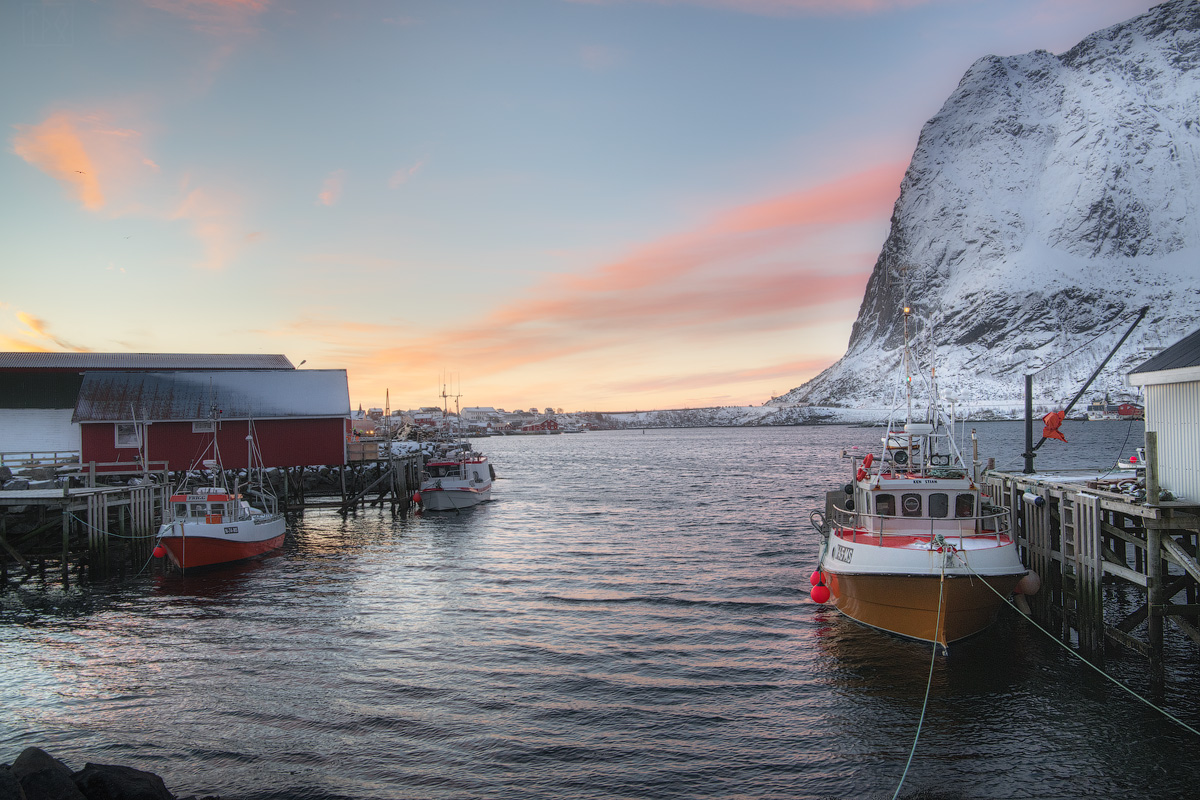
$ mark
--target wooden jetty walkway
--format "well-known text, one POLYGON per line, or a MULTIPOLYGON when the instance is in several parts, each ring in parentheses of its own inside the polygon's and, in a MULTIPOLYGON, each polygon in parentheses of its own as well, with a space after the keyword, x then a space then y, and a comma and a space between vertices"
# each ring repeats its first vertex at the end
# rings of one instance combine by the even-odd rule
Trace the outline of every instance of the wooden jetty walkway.
MULTIPOLYGON (((65 589, 73 580, 121 578, 145 568, 150 559, 171 487, 179 482, 160 465, 118 473, 110 471, 121 464, 81 464, 57 453, 53 462, 23 465, 53 472, 60 487, 0 490, 0 593, 14 584, 60 582, 65 589)), ((298 513, 314 508, 331 508, 350 515, 369 507, 389 507, 393 516, 412 509, 412 496, 419 483, 422 459, 419 454, 379 457, 377 451, 362 447, 351 452, 347 465, 277 469, 269 476, 283 512, 298 513)), ((19 462, 10 456, 5 463, 16 466, 19 462)))
POLYGON ((1102 661, 1107 643, 1119 645, 1149 657, 1153 674, 1162 677, 1166 624, 1200 646, 1200 504, 1160 499, 1154 432, 1148 432, 1144 502, 1118 490, 1119 476, 1064 472, 1049 474, 986 472, 981 479, 994 503, 1007 509, 1027 566, 1042 578, 1042 589, 1028 600, 1033 618, 1093 659, 1102 661), (1115 583, 1135 587, 1143 602, 1124 614, 1106 596, 1103 587, 1115 583))

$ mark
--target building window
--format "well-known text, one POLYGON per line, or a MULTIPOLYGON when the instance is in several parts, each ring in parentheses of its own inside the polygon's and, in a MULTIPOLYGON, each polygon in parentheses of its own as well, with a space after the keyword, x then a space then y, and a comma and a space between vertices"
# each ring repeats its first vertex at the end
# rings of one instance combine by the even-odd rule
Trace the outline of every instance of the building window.
POLYGON ((137 426, 135 423, 115 423, 115 447, 120 448, 139 448, 140 444, 137 426))
POLYGON ((192 422, 192 433, 212 433, 216 431, 216 424, 214 420, 201 420, 192 422))

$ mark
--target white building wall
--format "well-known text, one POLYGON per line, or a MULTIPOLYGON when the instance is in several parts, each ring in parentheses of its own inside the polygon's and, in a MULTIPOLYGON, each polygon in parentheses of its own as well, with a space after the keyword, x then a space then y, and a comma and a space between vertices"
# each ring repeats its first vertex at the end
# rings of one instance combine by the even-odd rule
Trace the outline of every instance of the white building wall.
POLYGON ((79 452, 81 440, 80 426, 71 422, 74 409, 0 409, 0 453, 9 454, 59 452, 79 452))
POLYGON ((1200 382, 1192 381, 1183 383, 1148 384, 1144 387, 1146 398, 1146 430, 1158 432, 1158 452, 1160 484, 1179 498, 1200 502, 1200 382))

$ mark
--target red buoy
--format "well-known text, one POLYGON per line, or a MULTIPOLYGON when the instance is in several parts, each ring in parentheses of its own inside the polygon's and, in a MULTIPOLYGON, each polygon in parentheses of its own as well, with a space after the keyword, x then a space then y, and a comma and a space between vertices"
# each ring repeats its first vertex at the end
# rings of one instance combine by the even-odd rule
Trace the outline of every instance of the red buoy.
POLYGON ((823 584, 818 584, 812 588, 810 595, 812 600, 820 605, 828 602, 830 598, 830 590, 823 584))
POLYGON ((153 550, 153 557, 158 558, 162 558, 166 552, 164 547, 158 544, 153 550))
POLYGON ((819 570, 814 570, 810 577, 810 585, 815 586, 821 582, 822 578, 821 574, 819 570))
POLYGON ((419 505, 421 504, 421 495, 419 491, 414 491, 412 498, 412 503, 419 505))

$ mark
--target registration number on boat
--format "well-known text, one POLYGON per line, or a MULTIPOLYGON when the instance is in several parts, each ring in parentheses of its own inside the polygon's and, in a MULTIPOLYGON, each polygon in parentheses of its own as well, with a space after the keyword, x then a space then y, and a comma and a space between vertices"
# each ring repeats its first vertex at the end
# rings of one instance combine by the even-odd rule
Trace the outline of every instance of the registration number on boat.
POLYGON ((841 545, 836 545, 834 551, 834 556, 835 560, 841 561, 849 564, 852 560, 854 549, 841 545))
POLYGON ((236 535, 239 530, 238 526, 225 526, 224 529, 224 535, 236 535))

